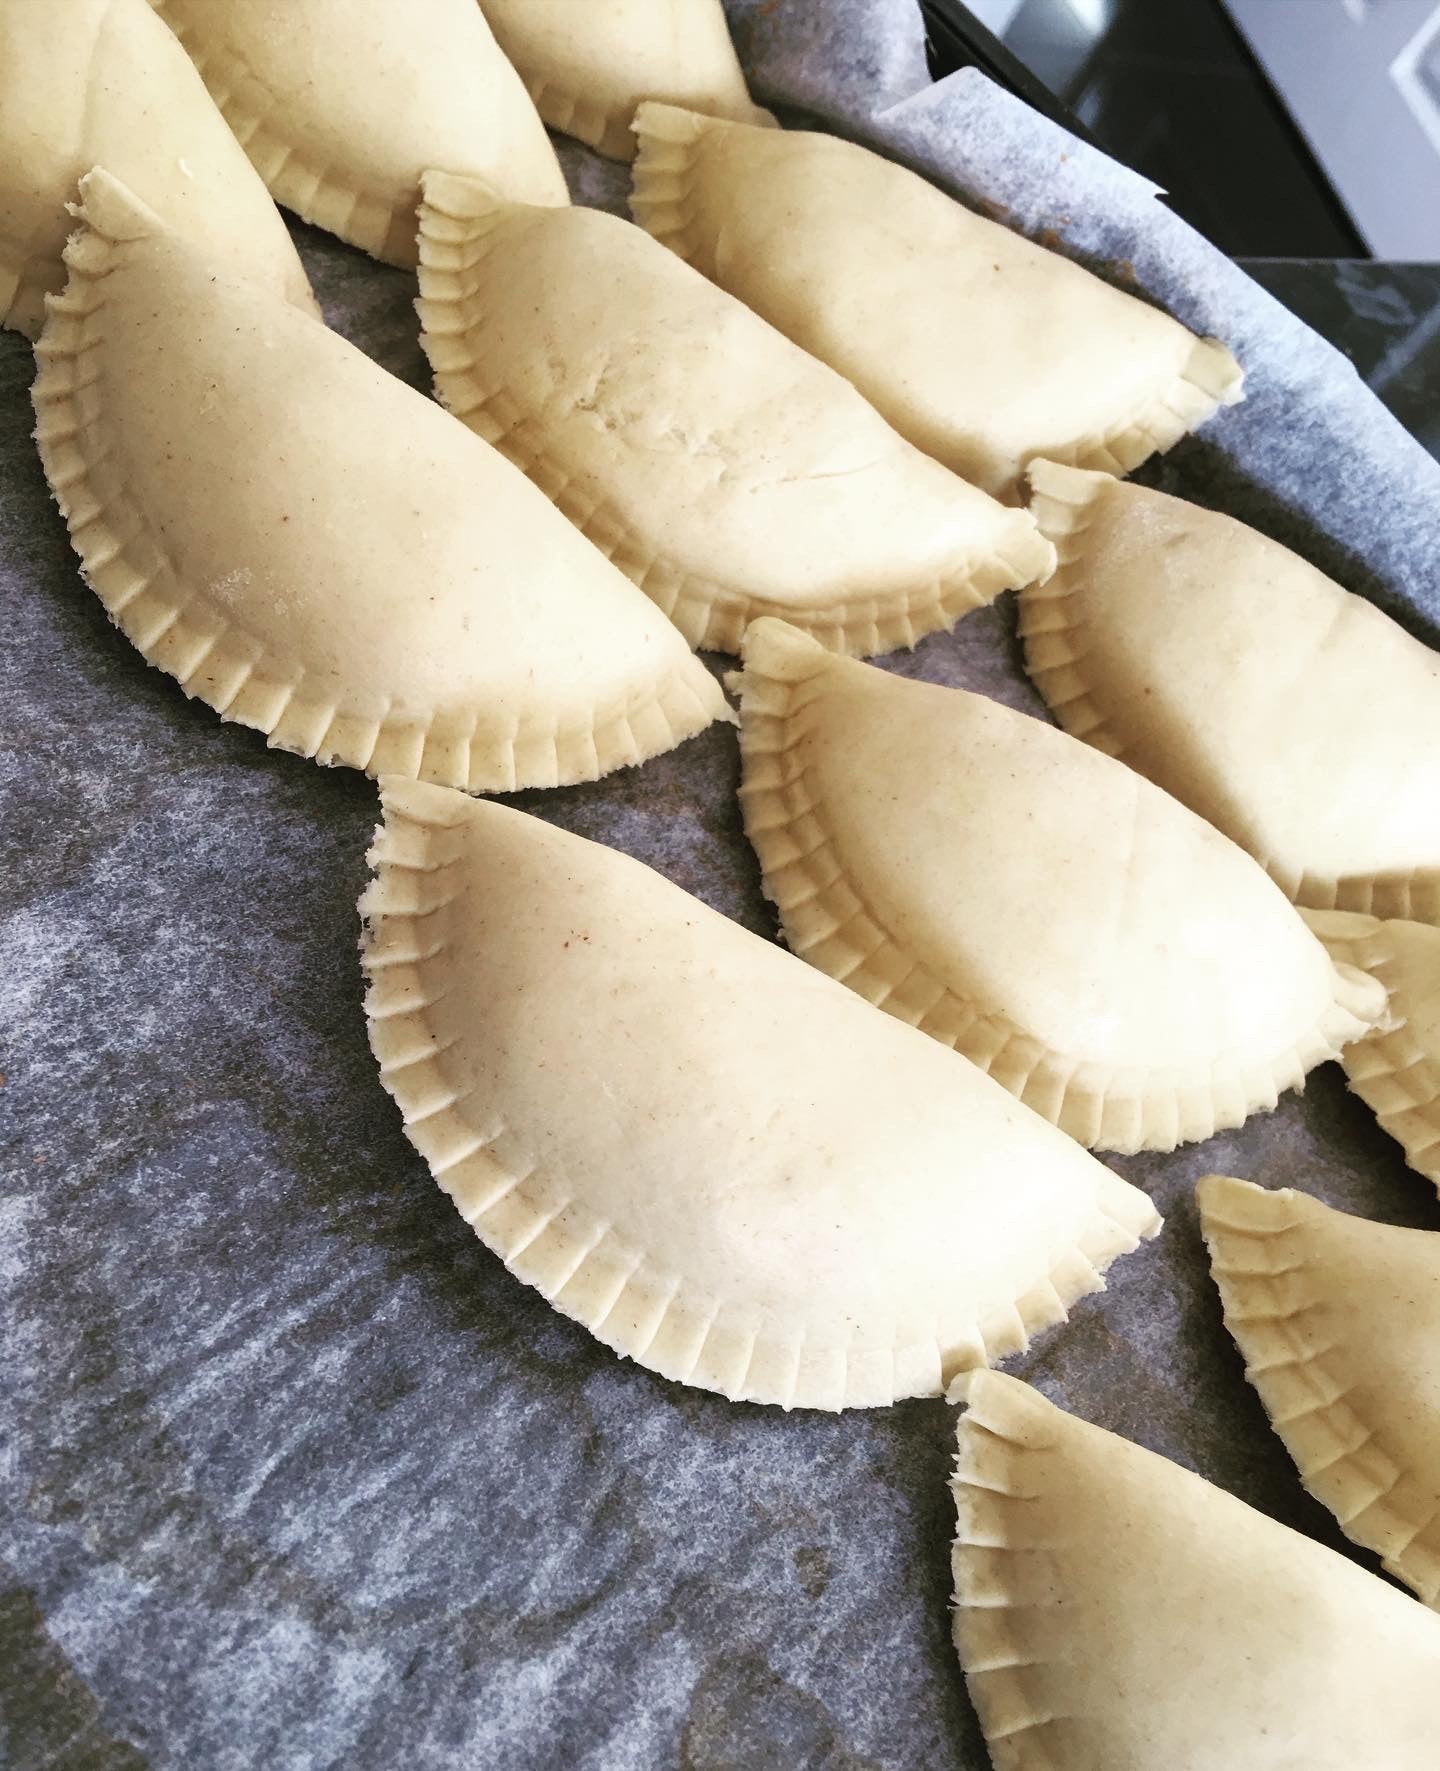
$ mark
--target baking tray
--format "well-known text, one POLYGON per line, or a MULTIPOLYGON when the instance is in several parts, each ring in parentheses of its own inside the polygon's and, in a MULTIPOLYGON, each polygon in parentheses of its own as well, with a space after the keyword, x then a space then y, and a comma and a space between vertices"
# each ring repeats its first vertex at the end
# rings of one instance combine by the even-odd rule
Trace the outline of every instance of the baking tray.
MULTIPOLYGON (((0 1693, 12 1766, 451 1766, 978 1771, 988 1763, 949 1642, 949 1472, 956 1412, 937 1400, 833 1417, 726 1404, 618 1360, 508 1274, 467 1230, 407 1144, 364 1042, 355 908, 377 801, 366 779, 270 752, 147 669, 82 584, 30 443, 29 350, 0 336, 0 588, 8 613, 0 664, 5 861, 0 883, 3 1150, 0 1693)), ((928 87, 917 11, 882 0, 758 0, 731 10, 759 97, 877 144, 1230 338, 1251 370, 1253 397, 1154 469, 1151 481, 1258 519, 1425 629, 1436 613, 1437 474, 1333 354, 1156 205, 1151 190, 972 75, 928 87)), ((1165 1234, 1112 1269, 1112 1285, 1010 1367, 1080 1414, 1149 1445, 1349 1555, 1330 1517, 1306 1497, 1246 1384, 1206 1273, 1191 1200, 1194 1178, 1213 1168, 1300 1187, 1377 1219, 1440 1228, 1436 1201, 1328 1065, 1273 1115, 1170 1157, 1115 1160, 1166 1212, 1165 1234)), ((524 809, 639 856, 747 927, 776 933, 737 814, 735 733, 719 726, 666 757, 589 787, 512 796, 524 809)), ((413 385, 427 387, 407 278, 297 226, 301 253, 332 323, 413 385)), ((1019 669, 1009 598, 885 666, 1042 712, 1019 669)), ((591 202, 623 197, 624 172, 567 149, 573 185, 591 202)))

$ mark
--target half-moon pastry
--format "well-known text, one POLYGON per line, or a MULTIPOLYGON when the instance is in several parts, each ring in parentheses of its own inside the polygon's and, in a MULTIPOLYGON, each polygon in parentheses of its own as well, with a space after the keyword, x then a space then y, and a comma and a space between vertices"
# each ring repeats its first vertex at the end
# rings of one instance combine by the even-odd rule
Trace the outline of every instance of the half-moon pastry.
POLYGON ((315 311, 314 299, 283 220, 181 47, 144 0, 11 0, 0 8, 0 323, 36 339, 44 321, 44 297, 64 287, 63 246, 74 225, 66 206, 76 199, 80 178, 99 162, 111 168, 171 226, 233 272, 264 282, 307 310, 315 311))
POLYGON ((384 261, 405 267, 416 264, 416 211, 421 173, 433 165, 482 177, 509 196, 541 204, 566 204, 569 196, 558 160, 523 84, 496 42, 475 0, 283 0, 151 0, 189 52, 223 113, 278 203, 384 261))
POLYGON ((741 687, 742 800, 746 825, 792 950, 875 1003, 960 1051, 1083 1144, 1117 1150, 1164 1149, 1240 1124, 1382 1016, 1386 992, 1357 969, 1336 967, 1286 898, 1247 854, 1141 776, 1049 726, 980 695, 902 678, 828 652, 779 622, 763 620, 748 630, 741 687))
POLYGON ((1015 1351, 1100 1282, 1099 1271, 1160 1226, 1152 1204, 969 1064, 703 904, 634 860, 511 809, 412 783, 384 780, 372 883, 362 900, 371 1044, 414 1144, 477 1234, 513 1271, 614 1350, 666 1376, 745 1400, 833 1409, 941 1393, 956 1370, 1015 1351))
POLYGON ((629 162, 637 151, 631 125, 638 104, 645 99, 663 100, 709 114, 764 125, 769 114, 752 104, 719 0, 614 0, 578 5, 575 0, 482 0, 483 10, 501 46, 525 82, 541 116, 550 127, 578 139, 610 158, 629 162))
POLYGON ((1165 313, 1103 282, 1078 264, 970 211, 909 170, 828 134, 762 129, 649 102, 639 109, 632 212, 653 235, 853 382, 903 436, 995 496, 1014 497, 1025 464, 1038 455, 1126 473, 1240 397, 1241 370, 1222 344, 1198 338, 1165 313))
POLYGON ((1000 505, 904 442, 849 384, 629 223, 596 210, 506 203, 475 181, 432 171, 424 178, 420 272, 422 336, 444 404, 518 465, 666 612, 693 645, 736 651, 748 620, 777 611, 842 650, 873 652, 911 644, 1005 589, 1050 571, 1055 556, 1027 513, 1000 505))
POLYGON ((1343 1051, 1341 1059, 1352 1089, 1372 1108, 1381 1127, 1402 1145, 1408 1164, 1440 1188, 1440 927, 1403 920, 1382 921, 1347 912, 1306 912, 1306 919, 1339 964, 1359 967, 1375 978, 1388 992, 1390 1013, 1387 1022, 1343 1051))
POLYGON ((1351 1540, 1382 1555, 1386 1568, 1433 1607, 1440 1607, 1440 1234, 1369 1221, 1338 1211, 1291 1189, 1270 1191, 1231 1177, 1211 1175, 1197 1185, 1201 1220, 1228 1327, 1246 1361, 1246 1371, 1308 1488, 1336 1517, 1351 1540))
POLYGON ((997 1771, 1340 1771, 1432 1771, 1436 1761, 1440 1618, 1342 1556, 1285 1527, 1167 1459, 1069 1415, 1012 1377, 979 1371, 969 1377, 954 1485, 959 1528, 953 1555, 956 1644, 997 1771))
POLYGON ((1429 921, 1440 919, 1440 658, 1364 599, 1349 593, 1287 549, 1226 516, 1110 477, 1038 462, 1031 470, 1035 514, 1061 554, 1057 574, 1021 596, 1021 628, 1028 672, 1065 729, 1146 774, 1249 850, 1299 905, 1429 921))
POLYGON ((377 772, 407 773, 479 791, 586 780, 667 749, 724 712, 720 690, 657 610, 498 453, 348 343, 261 286, 225 276, 98 169, 82 182, 85 228, 66 249, 71 281, 50 308, 34 392, 42 463, 88 580, 117 624, 148 659, 225 717, 268 733, 271 745, 377 772))

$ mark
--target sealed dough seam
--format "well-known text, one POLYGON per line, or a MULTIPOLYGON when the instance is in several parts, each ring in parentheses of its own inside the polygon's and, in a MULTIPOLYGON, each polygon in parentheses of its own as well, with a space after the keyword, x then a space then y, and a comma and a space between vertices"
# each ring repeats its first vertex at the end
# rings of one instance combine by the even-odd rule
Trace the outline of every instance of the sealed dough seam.
POLYGON ((65 519, 85 577, 112 619, 150 663, 177 679, 187 696, 199 698, 225 719, 264 732, 271 747, 376 773, 399 773, 470 791, 499 791, 590 779, 670 749, 710 714, 678 668, 632 704, 598 712, 582 729, 516 728, 501 745, 479 733, 480 708, 468 723, 344 714, 333 700, 308 696, 301 671, 206 603, 203 593, 184 587, 123 482, 116 439, 107 430, 98 352, 104 341, 104 281, 113 266, 115 242, 92 217, 65 249, 69 280, 64 295, 48 298, 49 322, 37 348, 36 437, 48 482, 65 519))
POLYGON ((1155 454, 1165 454, 1187 435, 1207 421, 1221 407, 1236 403, 1241 397, 1242 374, 1232 354, 1215 339, 1196 339, 1183 369, 1169 386, 1142 404, 1132 416, 1104 433, 1083 438, 1068 448, 1050 451, 1047 458, 1081 470, 1102 471, 1123 478, 1155 454))
POLYGON ((1025 1466, 1029 1455, 1051 1443, 1044 1417, 1027 1409, 1011 1393, 985 1393, 970 1401, 963 1382, 957 1387, 969 1406, 961 1424, 951 1490, 958 1517, 952 1552, 953 1595, 952 1632, 970 1693, 997 1771, 1059 1771, 1073 1761, 1065 1748, 1066 1716, 1047 1697, 1048 1663, 1036 1660, 1025 1613, 1061 1605, 1065 1596, 1052 1555, 1043 1543, 1034 1541, 1026 1512, 1030 1501, 1025 1466))
POLYGON ((526 80, 527 90, 541 118, 549 128, 586 144, 604 157, 623 162, 631 159, 636 149, 629 118, 609 108, 587 101, 573 90, 541 77, 526 80))
MULTIPOLYGON (((528 92, 541 118, 551 129, 587 144, 602 156, 621 162, 631 162, 637 154, 636 105, 625 111, 599 105, 552 79, 537 76, 525 79, 528 92)), ((703 115, 735 120, 762 127, 774 125, 771 114, 750 100, 750 114, 741 119, 734 116, 733 106, 703 115)))
POLYGON ((638 106, 632 130, 639 148, 633 170, 629 205, 633 219, 655 239, 688 262, 695 262, 701 241, 694 227, 694 201, 688 192, 695 148, 708 120, 676 107, 648 101, 638 106))
POLYGON ((1440 923, 1440 869, 1418 869, 1405 872, 1350 876, 1340 879, 1328 875, 1298 874, 1267 861, 1267 871, 1297 904, 1310 909, 1330 909, 1374 916, 1388 920, 1410 920, 1435 924, 1440 923))
POLYGON ((1336 988, 1326 1012, 1309 1036, 1244 1073, 1219 1061, 1202 1071, 1112 1067, 1064 1058, 996 1011, 986 1011, 959 994, 895 942, 882 917, 849 877, 811 775, 797 760, 814 695, 806 692, 818 666, 801 651, 788 659, 784 676, 763 674, 750 662, 741 675, 744 776, 740 797, 748 837, 760 858, 765 894, 777 905, 792 950, 871 1002, 960 1052, 1036 1111, 1087 1147, 1129 1154, 1142 1149, 1168 1150, 1241 1125, 1253 1112, 1273 1110, 1282 1091, 1302 1090, 1309 1068, 1336 1055, 1371 1025, 1365 1006, 1372 989, 1363 972, 1336 968, 1336 988))
MULTIPOLYGON (((1131 762, 1128 746, 1090 686, 1083 665, 1093 645, 1084 616, 1084 541, 1097 491, 1066 464, 1039 459, 1027 469, 1032 492, 1029 508, 1041 531, 1057 550, 1057 568, 1047 581, 1021 587, 1018 626, 1027 673, 1064 731, 1115 758, 1131 762)), ((1242 842, 1285 894, 1299 906, 1440 923, 1440 871, 1420 869, 1399 873, 1334 877, 1300 872, 1242 842)))
POLYGON ((513 1272, 618 1354, 643 1360, 663 1376, 719 1392, 731 1400, 774 1399, 782 1408, 877 1406, 911 1395, 942 1393, 958 1372, 1024 1351, 1033 1335, 1065 1319, 1072 1302, 1104 1286, 1102 1270, 1159 1228, 1155 1215, 1124 1222, 1096 1201, 1086 1229, 1016 1301, 947 1345, 855 1346, 844 1323, 818 1348, 804 1330, 786 1340, 766 1333, 750 1311, 728 1311, 724 1299, 691 1293, 680 1275, 654 1271, 642 1252, 621 1243, 609 1225, 569 1199, 560 1177, 549 1175, 453 1079, 427 1013, 444 993, 453 967, 443 918, 456 893, 451 874, 462 857, 450 824, 429 822, 389 800, 368 859, 374 876, 360 903, 368 1028, 383 1085, 398 1105, 409 1138, 480 1239, 513 1272))
POLYGON ((1029 508, 1042 532, 1056 548, 1056 570, 1044 584, 1031 586, 1019 602, 1018 628, 1027 673, 1065 732, 1122 761, 1127 751, 1123 740, 1092 695, 1079 667, 1088 651, 1088 636, 1082 612, 1081 586, 1075 570, 1081 560, 1095 492, 1088 482, 1077 480, 1067 467, 1042 461, 1032 463, 1028 471, 1032 494, 1029 508))
MULTIPOLYGON (((1397 1026, 1381 1029, 1347 1047, 1342 1060, 1350 1086, 1375 1114, 1381 1128, 1401 1145, 1410 1166, 1440 1189, 1440 1061, 1426 1051, 1402 1019, 1397 1026)), ((1393 1003, 1399 980, 1383 922, 1372 922, 1369 927, 1340 933, 1324 912, 1306 915, 1306 920, 1334 957, 1357 967, 1381 983, 1393 1003)))
POLYGON ((1431 1498, 1414 1495, 1415 1479, 1386 1449, 1384 1438, 1364 1416, 1346 1349, 1325 1336, 1323 1299, 1309 1281, 1304 1253, 1293 1233, 1298 1226, 1283 1192, 1265 1192, 1215 1175, 1201 1183, 1202 1225, 1227 1323, 1245 1359, 1246 1374, 1311 1494, 1333 1513, 1351 1540, 1381 1555, 1387 1571, 1413 1588, 1429 1606, 1440 1604, 1440 1517, 1431 1498))
POLYGON ((223 116, 272 196, 305 221, 334 234, 383 261, 409 268, 415 261, 415 217, 413 208, 397 208, 392 199, 339 178, 331 166, 313 159, 275 123, 276 98, 237 51, 207 48, 163 0, 152 2, 190 56, 223 116))

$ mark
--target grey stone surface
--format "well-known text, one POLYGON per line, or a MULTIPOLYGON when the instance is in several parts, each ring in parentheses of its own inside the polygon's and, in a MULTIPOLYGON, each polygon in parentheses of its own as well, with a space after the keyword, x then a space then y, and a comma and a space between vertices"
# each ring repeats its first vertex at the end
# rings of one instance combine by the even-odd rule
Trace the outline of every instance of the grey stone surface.
MULTIPOLYGON (((225 725, 140 661, 81 582, 30 442, 28 347, 0 334, 0 767, 5 847, 0 882, 0 1335, 0 1761, 17 1768, 514 1767, 979 1771, 987 1761, 948 1642, 948 1472, 955 1411, 936 1401, 834 1418, 731 1406, 618 1361, 505 1272, 473 1238, 407 1146, 364 1043, 355 909, 377 799, 365 778, 268 752, 257 735, 225 725)), ((1243 1379, 1204 1269, 1191 1200, 1192 1180, 1212 1167, 1297 1186, 1374 1217, 1440 1228, 1436 1202, 1328 1066, 1274 1115, 1170 1158, 1117 1161, 1169 1215, 1163 1238, 1115 1267, 1112 1287, 1012 1367, 1082 1414, 1169 1454, 1289 1523, 1342 1548, 1330 1518, 1305 1497, 1243 1379)), ((717 727, 664 759, 587 788, 516 796, 528 810, 631 851, 750 927, 774 933, 735 811, 735 734, 717 727)), ((407 279, 300 228, 301 251, 332 322, 398 374, 424 386, 407 279)), ((980 688, 1035 712, 1004 605, 892 662, 903 673, 980 688)), ((1204 497, 1223 490, 1229 421, 1163 466, 1164 482, 1204 497)), ((570 156, 596 201, 624 187, 613 175, 570 156)))

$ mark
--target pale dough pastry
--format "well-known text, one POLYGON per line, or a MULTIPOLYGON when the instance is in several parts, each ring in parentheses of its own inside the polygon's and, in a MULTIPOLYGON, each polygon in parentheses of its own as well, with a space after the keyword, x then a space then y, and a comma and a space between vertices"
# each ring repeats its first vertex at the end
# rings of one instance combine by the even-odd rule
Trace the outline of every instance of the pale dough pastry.
POLYGON ((1336 1517, 1351 1540, 1381 1555, 1386 1568, 1433 1607, 1440 1607, 1440 1234, 1354 1218, 1293 1190, 1270 1191, 1230 1177, 1211 1175, 1197 1189, 1201 1221, 1229 1328, 1246 1362, 1246 1371, 1308 1488, 1336 1517))
POLYGON ((666 1376, 751 1401, 835 1409, 940 1393, 956 1370, 1014 1352, 1100 1282, 1100 1270, 1160 1227, 1152 1203, 967 1063, 716 912, 636 861, 514 810, 413 783, 385 780, 372 883, 361 902, 371 1044, 412 1141, 475 1232, 516 1273, 609 1346, 666 1376))
POLYGON ((542 204, 566 204, 569 196, 555 153, 523 84, 497 44, 475 0, 195 0, 151 0, 191 54, 218 104, 275 198, 297 214, 388 263, 414 266, 420 174, 431 165, 482 177, 510 196, 542 204))
POLYGON ((1340 964, 1358 966, 1379 981, 1389 994, 1390 1018, 1369 1036, 1346 1048, 1341 1059, 1352 1088, 1375 1113, 1380 1126, 1400 1143, 1410 1165, 1440 1189, 1440 927, 1403 920, 1384 921, 1345 912, 1309 912, 1306 919, 1340 964))
POLYGON ((777 621, 760 621, 745 636, 741 721, 744 821, 792 949, 871 1001, 960 1051, 1081 1143, 1113 1150, 1164 1149, 1238 1125, 1382 1017, 1385 989, 1354 967, 1337 968, 1282 893, 1247 854, 1141 776, 1045 724, 976 694, 909 680, 831 653, 777 621))
POLYGON ((1195 337, 1171 317, 1103 282, 1076 264, 965 208, 912 172, 831 135, 755 128, 648 102, 640 108, 632 212, 649 231, 808 350, 848 376, 903 436, 996 496, 1014 497, 1026 462, 1039 455, 1127 472, 1241 396, 1241 371, 1222 344, 1195 337))
POLYGON ((330 761, 487 790, 585 780, 667 749, 725 712, 721 692, 662 615, 507 462, 448 415, 319 323, 260 286, 225 277, 99 169, 82 182, 85 227, 65 252, 71 277, 42 334, 34 396, 42 461, 92 589, 144 656, 225 717, 268 733, 272 744, 330 761))
POLYGON ((770 124, 769 115, 751 102, 719 0, 481 0, 484 11, 503 50, 521 74, 544 121, 553 128, 578 139, 610 158, 629 162, 637 151, 631 125, 638 104, 645 99, 663 100, 709 114, 751 123, 770 124))
POLYGON ((1020 624, 1029 674, 1066 729, 1146 774, 1249 850, 1295 902, 1310 908, 1352 910, 1431 921, 1440 919, 1440 658, 1364 599, 1347 592, 1287 549, 1226 516, 1110 477, 1038 462, 1031 470, 1034 512, 1059 551, 1060 567, 1048 584, 1021 592, 1020 624))
POLYGON ((953 1557, 956 1644, 997 1771, 1389 1771, 1434 1771, 1437 1761, 1440 1618, 1375 1576, 1159 1455, 1070 1416, 1015 1379, 983 1371, 970 1376, 953 1490, 959 1521, 953 1557))
POLYGON ((1049 573, 1055 556, 1027 513, 1000 505, 904 442, 849 384, 624 220, 594 210, 509 204, 476 182, 433 171, 424 178, 420 272, 422 337, 445 405, 517 464, 666 612, 693 645, 736 651, 748 620, 779 611, 838 648, 869 653, 909 645, 1009 587, 1049 573))
POLYGON ((144 0, 5 0, 0 5, 0 323, 36 339, 44 321, 44 297, 64 287, 62 252, 73 222, 65 207, 76 199, 80 178, 99 162, 111 168, 171 225, 232 271, 265 283, 313 313, 315 301, 283 220, 181 47, 144 0))

